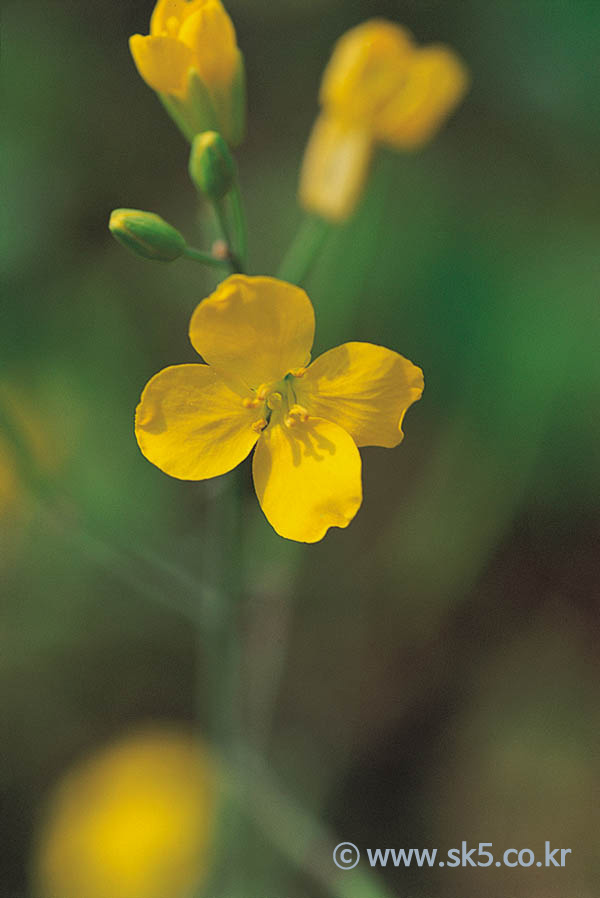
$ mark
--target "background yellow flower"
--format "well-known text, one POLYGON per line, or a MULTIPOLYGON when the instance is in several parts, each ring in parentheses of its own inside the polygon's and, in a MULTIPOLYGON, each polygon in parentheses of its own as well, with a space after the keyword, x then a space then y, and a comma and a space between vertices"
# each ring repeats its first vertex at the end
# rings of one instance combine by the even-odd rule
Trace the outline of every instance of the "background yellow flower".
POLYGON ((466 67, 454 51, 441 45, 417 46, 406 29, 391 22, 375 19, 358 25, 339 38, 323 77, 320 97, 322 110, 315 124, 305 153, 300 180, 299 198, 306 209, 332 221, 343 221, 352 214, 364 190, 375 145, 385 145, 400 150, 415 149, 431 139, 462 98, 467 88, 468 78, 466 67))
POLYGON ((207 876, 214 819, 215 769, 204 748, 193 739, 176 730, 155 728, 125 737, 92 756, 67 773, 51 794, 38 834, 34 867, 35 895, 41 898, 186 898, 207 876))

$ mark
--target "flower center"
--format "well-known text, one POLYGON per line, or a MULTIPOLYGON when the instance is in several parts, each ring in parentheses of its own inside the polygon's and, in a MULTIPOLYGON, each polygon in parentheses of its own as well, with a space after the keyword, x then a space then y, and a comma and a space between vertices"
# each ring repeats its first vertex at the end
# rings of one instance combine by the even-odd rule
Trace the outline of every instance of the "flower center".
POLYGON ((304 375, 304 368, 288 374, 283 380, 269 384, 264 384, 254 391, 254 397, 243 399, 243 405, 247 408, 258 408, 262 405, 263 417, 253 425, 253 429, 260 433, 270 424, 278 423, 288 428, 292 428, 307 421, 309 417, 308 411, 297 402, 294 386, 295 379, 304 375))

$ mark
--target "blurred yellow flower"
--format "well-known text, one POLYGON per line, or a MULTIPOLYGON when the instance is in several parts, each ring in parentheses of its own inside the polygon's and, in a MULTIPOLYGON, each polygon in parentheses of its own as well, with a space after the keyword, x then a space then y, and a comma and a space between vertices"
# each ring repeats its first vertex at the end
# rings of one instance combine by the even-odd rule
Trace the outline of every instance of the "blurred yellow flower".
POLYGON ((363 191, 374 149, 374 143, 371 133, 363 128, 350 125, 333 116, 321 115, 316 121, 304 155, 300 185, 300 202, 307 210, 315 212, 325 219, 336 222, 346 220, 353 212, 363 191))
POLYGON ((362 501, 360 446, 377 445, 391 448, 402 442, 402 421, 408 407, 422 395, 423 372, 399 354, 380 346, 355 342, 334 348, 309 364, 315 329, 314 309, 307 295, 301 288, 269 277, 230 276, 195 310, 190 323, 190 342, 207 363, 170 366, 153 377, 145 387, 136 414, 135 434, 142 452, 152 463, 171 476, 186 480, 200 480, 221 475, 239 465, 255 447, 253 462, 254 485, 263 512, 277 533, 288 539, 311 543, 320 540, 331 526, 346 527, 354 517, 362 501))
POLYGON ((207 875, 215 810, 215 775, 210 760, 197 742, 176 731, 155 729, 125 738, 98 753, 67 774, 52 794, 40 831, 34 863, 35 895, 43 898, 188 898, 207 875))
POLYGON ((373 147, 378 144, 406 150, 421 146, 433 136, 462 98, 468 86, 467 69, 452 50, 441 45, 418 47, 404 28, 383 20, 370 20, 349 31, 338 42, 324 74, 320 96, 322 111, 314 127, 306 152, 301 175, 300 201, 308 209, 332 221, 342 221, 352 213, 363 189, 368 172, 373 147))
POLYGON ((215 130, 221 133, 230 144, 237 145, 243 137, 245 113, 245 74, 243 57, 237 45, 235 28, 220 0, 158 0, 151 18, 150 36, 134 35, 130 38, 130 49, 139 74, 159 96, 175 121, 190 140, 202 131, 215 130))

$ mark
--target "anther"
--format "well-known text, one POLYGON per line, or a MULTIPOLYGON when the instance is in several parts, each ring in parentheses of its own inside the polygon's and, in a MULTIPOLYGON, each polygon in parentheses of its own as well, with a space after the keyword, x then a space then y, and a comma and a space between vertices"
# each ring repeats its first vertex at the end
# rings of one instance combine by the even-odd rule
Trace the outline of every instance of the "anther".
POLYGON ((284 419, 284 423, 286 427, 290 428, 294 428, 297 424, 298 423, 296 419, 290 415, 284 419))
POLYGON ((293 376, 293 377, 300 378, 304 376, 306 372, 306 367, 301 367, 297 369, 295 369, 290 371, 289 374, 293 376))
POLYGON ((269 394, 269 389, 267 385, 262 385, 257 392, 257 396, 259 400, 264 401, 266 400, 269 394))
POLYGON ((245 408, 249 409, 256 408, 260 403, 258 399, 255 399, 245 398, 242 403, 245 408))
POLYGON ((305 423, 309 418, 309 414, 305 407, 298 404, 295 404, 290 410, 290 415, 298 418, 301 422, 305 423))
POLYGON ((258 433, 262 432, 268 424, 267 420, 263 418, 253 423, 252 430, 258 433))

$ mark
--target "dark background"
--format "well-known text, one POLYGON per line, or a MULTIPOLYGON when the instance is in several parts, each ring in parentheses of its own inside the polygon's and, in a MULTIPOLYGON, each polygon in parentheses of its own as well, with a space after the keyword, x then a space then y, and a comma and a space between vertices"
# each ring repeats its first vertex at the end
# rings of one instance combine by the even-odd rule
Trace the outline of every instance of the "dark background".
MULTIPOLYGON (((352 526, 309 548, 286 543, 272 533, 252 495, 248 466, 244 470, 248 729, 283 782, 341 837, 363 846, 452 847, 465 841, 539 850, 545 841, 573 849, 565 870, 388 870, 389 885, 398 895, 452 898, 593 898, 599 880, 597 843, 599 772, 598 550, 600 131, 598 72, 600 5, 592 0, 381 2, 231 0, 228 5, 246 56, 249 90, 249 135, 238 155, 249 214, 253 272, 273 273, 301 217, 295 203, 296 178, 324 64, 336 36, 362 19, 381 14, 407 25, 420 42, 447 41, 468 62, 473 82, 467 99, 433 143, 416 154, 380 156, 358 217, 335 234, 307 285, 317 311, 317 350, 357 338, 391 346, 424 367, 424 398, 409 412, 401 448, 364 450, 365 504, 352 526)), ((130 33, 147 31, 150 2, 51 2, 6 3, 3 18, 4 204, 0 394, 19 426, 0 435, 0 570, 3 604, 1 661, 5 808, 3 897, 25 896, 36 822, 49 789, 74 762, 142 721, 168 721, 185 728, 195 719, 196 639, 177 602, 204 573, 200 550, 212 525, 210 488, 171 481, 142 459, 132 433, 133 411, 144 383, 162 366, 195 360, 187 339, 188 316, 215 281, 190 261, 161 266, 130 257, 111 240, 106 226, 111 209, 121 206, 155 210, 193 237, 198 207, 186 172, 187 146, 135 72, 126 43, 130 33)), ((274 846, 257 838, 248 895, 321 895, 309 876, 290 867, 274 846)), ((210 214, 202 209, 200 229, 210 234, 210 214)))

